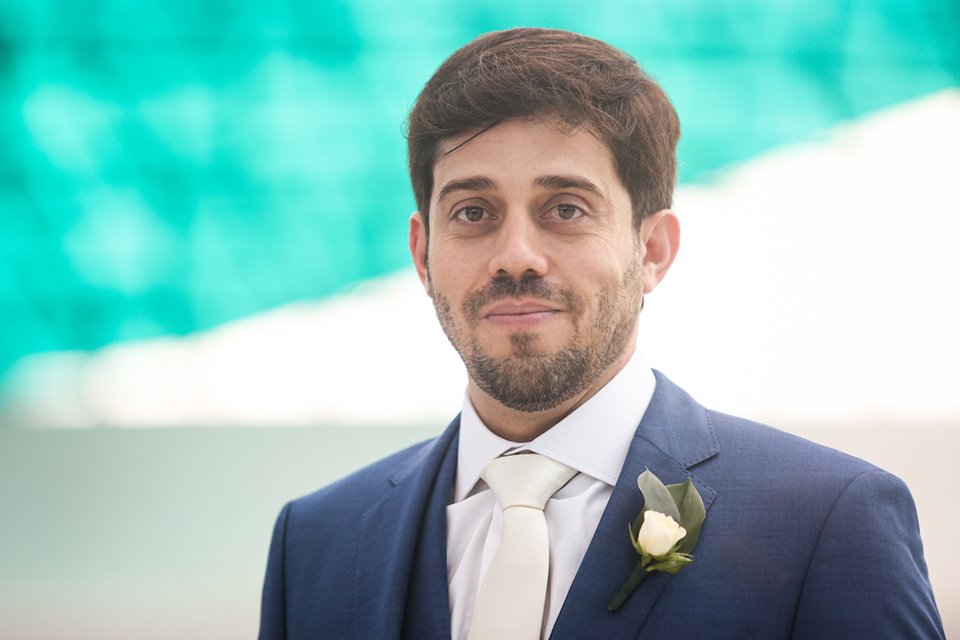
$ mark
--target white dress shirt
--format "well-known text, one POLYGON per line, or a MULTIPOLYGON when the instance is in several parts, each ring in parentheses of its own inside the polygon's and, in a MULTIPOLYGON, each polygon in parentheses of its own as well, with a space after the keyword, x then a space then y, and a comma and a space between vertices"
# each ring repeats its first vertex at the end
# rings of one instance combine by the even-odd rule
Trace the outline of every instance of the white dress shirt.
POLYGON ((489 461, 507 452, 533 451, 574 468, 581 472, 550 499, 544 510, 550 541, 550 571, 542 638, 549 636, 611 494, 624 462, 633 436, 654 392, 656 378, 635 352, 623 369, 591 398, 550 429, 529 443, 516 443, 500 438, 483 424, 466 394, 461 415, 456 484, 453 502, 447 506, 447 563, 453 640, 466 639, 480 584, 499 545, 502 533, 502 512, 493 493, 480 478, 480 473, 489 461))

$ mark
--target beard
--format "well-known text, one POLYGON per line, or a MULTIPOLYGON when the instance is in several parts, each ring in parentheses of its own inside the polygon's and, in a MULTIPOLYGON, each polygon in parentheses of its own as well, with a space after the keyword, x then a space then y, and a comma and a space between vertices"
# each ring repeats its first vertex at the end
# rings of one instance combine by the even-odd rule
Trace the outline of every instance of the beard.
POLYGON ((624 353, 636 327, 642 301, 641 260, 637 257, 619 282, 595 294, 595 315, 585 327, 583 321, 584 300, 569 288, 549 283, 539 276, 525 276, 517 280, 507 276, 496 278, 486 286, 467 295, 461 309, 468 331, 457 321, 448 299, 429 287, 441 327, 465 363, 469 376, 482 390, 505 406, 522 412, 538 412, 552 409, 589 388, 612 363, 624 353), (496 358, 484 352, 475 338, 483 307, 499 299, 526 296, 559 303, 572 318, 574 333, 569 342, 552 353, 540 348, 538 335, 520 330, 510 335, 512 353, 505 357, 496 358))

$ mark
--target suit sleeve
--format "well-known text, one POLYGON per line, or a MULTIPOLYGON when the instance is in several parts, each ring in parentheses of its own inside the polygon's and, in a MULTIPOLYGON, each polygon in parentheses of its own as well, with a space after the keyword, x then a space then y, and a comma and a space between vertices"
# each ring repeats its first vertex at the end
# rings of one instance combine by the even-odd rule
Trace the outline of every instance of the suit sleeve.
POLYGON ((272 536, 262 594, 259 640, 284 640, 286 636, 285 573, 285 553, 287 521, 290 508, 289 502, 282 510, 277 519, 272 536))
POLYGON ((924 559, 915 506, 907 487, 899 478, 880 470, 872 470, 855 477, 839 495, 825 523, 808 569, 795 618, 794 638, 943 639, 944 631, 931 588, 924 559))

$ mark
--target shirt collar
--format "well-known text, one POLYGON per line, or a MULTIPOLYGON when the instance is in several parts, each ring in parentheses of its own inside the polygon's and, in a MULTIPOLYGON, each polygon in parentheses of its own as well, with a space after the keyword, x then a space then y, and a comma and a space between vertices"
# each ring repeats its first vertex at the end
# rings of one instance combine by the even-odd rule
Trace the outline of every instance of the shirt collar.
POLYGON ((459 502, 468 496, 480 478, 480 474, 487 463, 506 452, 532 451, 549 457, 611 486, 615 485, 637 427, 652 397, 656 383, 653 373, 636 351, 625 366, 606 385, 569 415, 529 443, 517 443, 501 438, 489 430, 479 417, 465 392, 461 416, 456 488, 453 502, 459 502))

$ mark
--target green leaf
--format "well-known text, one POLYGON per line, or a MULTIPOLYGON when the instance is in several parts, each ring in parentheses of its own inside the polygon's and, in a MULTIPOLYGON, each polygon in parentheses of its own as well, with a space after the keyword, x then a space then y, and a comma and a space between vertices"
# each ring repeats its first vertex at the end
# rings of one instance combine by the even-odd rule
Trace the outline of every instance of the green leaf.
POLYGON ((680 516, 680 523, 687 532, 685 536, 680 542, 678 551, 682 553, 688 553, 692 551, 698 540, 700 532, 706 513, 702 498, 689 477, 684 483, 670 485, 666 487, 677 506, 680 516))
POLYGON ((687 565, 693 562, 693 558, 677 554, 673 554, 658 562, 650 565, 645 570, 649 572, 654 571, 661 571, 670 574, 676 574, 687 565))
POLYGON ((643 495, 645 502, 644 511, 656 511, 672 517, 675 521, 680 522, 680 514, 676 503, 665 485, 648 468, 637 479, 639 489, 643 495))
POLYGON ((637 535, 640 527, 642 523, 642 513, 637 519, 634 524, 628 526, 630 537, 631 542, 633 546, 637 553, 642 555, 643 553, 642 549, 639 547, 638 542, 637 535))

